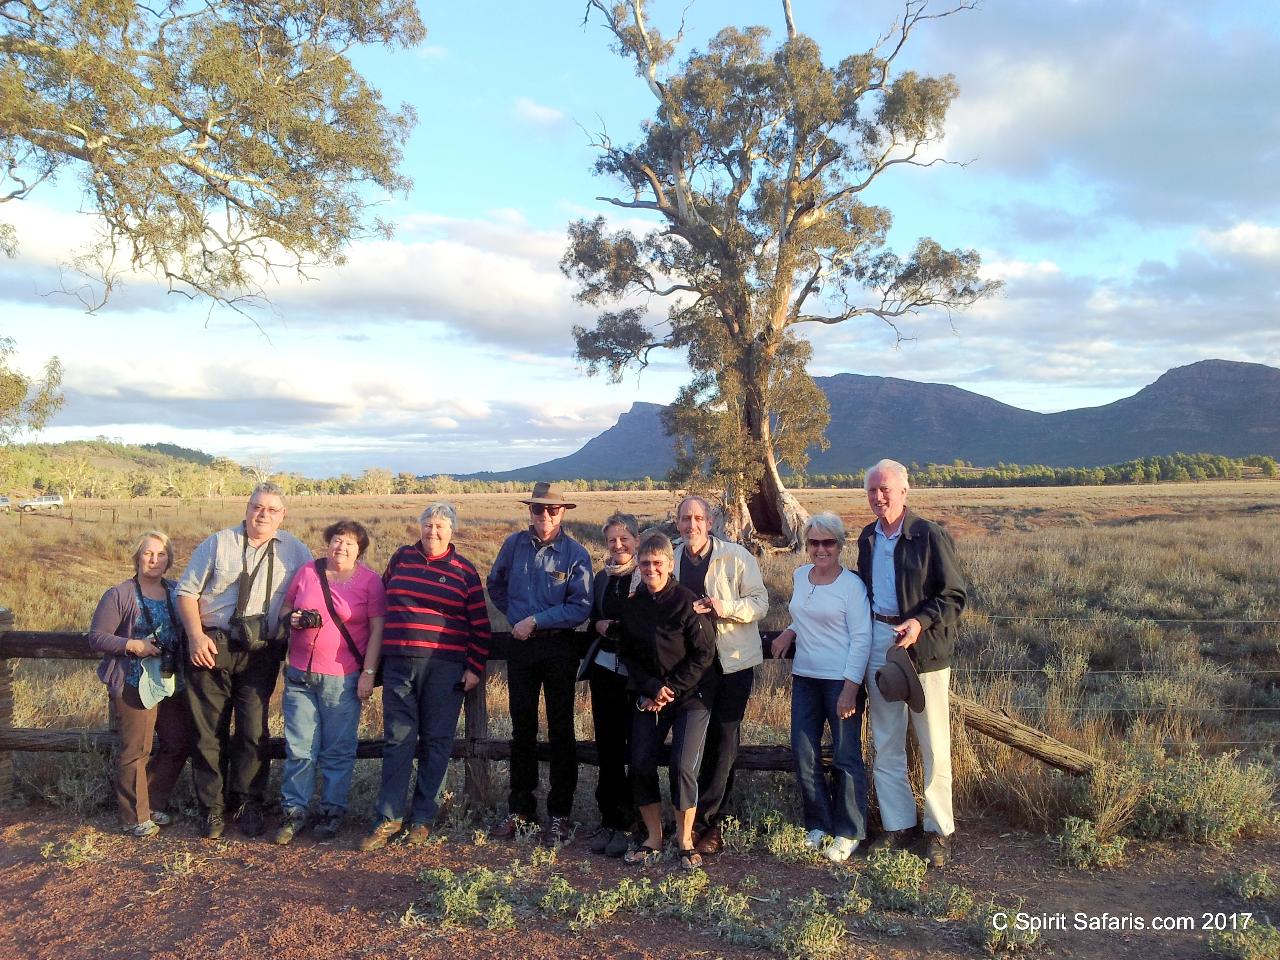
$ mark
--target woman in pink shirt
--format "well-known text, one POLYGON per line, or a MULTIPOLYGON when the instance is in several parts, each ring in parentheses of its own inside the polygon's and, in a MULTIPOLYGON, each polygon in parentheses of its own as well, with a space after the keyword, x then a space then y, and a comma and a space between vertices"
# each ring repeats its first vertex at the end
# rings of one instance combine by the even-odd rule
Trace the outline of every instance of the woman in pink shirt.
POLYGON ((355 520, 343 520, 326 528, 327 556, 298 569, 286 593, 285 614, 291 627, 283 697, 286 749, 282 786, 283 823, 275 836, 275 843, 286 846, 308 823, 308 809, 319 769, 322 787, 314 838, 322 842, 334 839, 342 824, 356 756, 358 723, 363 702, 371 695, 380 651, 386 607, 385 591, 380 576, 359 561, 369 546, 368 531, 355 520))

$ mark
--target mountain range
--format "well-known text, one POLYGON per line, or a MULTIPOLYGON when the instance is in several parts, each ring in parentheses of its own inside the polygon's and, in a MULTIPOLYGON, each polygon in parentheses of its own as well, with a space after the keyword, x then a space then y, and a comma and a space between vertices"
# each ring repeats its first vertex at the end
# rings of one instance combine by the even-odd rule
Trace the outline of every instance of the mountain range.
MULTIPOLYGON (((1280 370, 1266 365, 1219 360, 1206 360, 1169 370, 1136 394, 1102 406, 1047 413, 1030 412, 951 385, 845 373, 814 379, 830 401, 829 450, 813 453, 806 471, 811 474, 855 473, 886 455, 905 463, 949 463, 959 459, 978 466, 1012 463, 1057 466, 1096 466, 1179 452, 1211 453, 1234 457, 1280 454, 1280 370)), ((661 404, 637 402, 611 427, 568 456, 512 470, 474 474, 474 478, 490 480, 662 478, 673 465, 672 444, 661 423, 661 404)))

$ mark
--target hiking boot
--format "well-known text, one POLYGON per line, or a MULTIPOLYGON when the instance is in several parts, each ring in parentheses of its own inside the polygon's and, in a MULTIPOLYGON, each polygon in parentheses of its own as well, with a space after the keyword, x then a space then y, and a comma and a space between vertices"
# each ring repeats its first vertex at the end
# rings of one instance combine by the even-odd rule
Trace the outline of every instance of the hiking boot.
POLYGON ((912 841, 913 829, 907 829, 881 832, 871 844, 868 849, 869 856, 884 850, 891 851, 906 848, 912 841))
POLYGON ((402 826, 401 821, 382 820, 377 823, 370 832, 360 842, 360 850, 367 852, 384 848, 392 838, 401 832, 402 826))
POLYGON ((507 840, 514 839, 521 830, 528 829, 528 821, 514 814, 509 814, 490 829, 489 835, 491 839, 507 840))
POLYGON ((305 828, 307 821, 306 812, 301 810, 287 811, 283 822, 275 834, 273 840, 276 845, 284 846, 290 844, 299 833, 305 828))
POLYGON ((402 830, 393 840, 395 844, 415 847, 426 846, 429 842, 431 835, 431 825, 427 823, 416 822, 410 824, 406 830, 402 830))
POLYGON ((243 836, 250 839, 258 837, 265 831, 265 821, 260 807, 254 803, 244 803, 232 818, 243 836))
POLYGON ((174 817, 170 814, 164 811, 156 810, 152 810, 151 819, 158 827, 167 827, 173 823, 174 817))
POLYGON ((951 858, 951 837, 930 833, 927 836, 924 859, 932 866, 938 868, 945 867, 951 858))
POLYGON ((327 843, 333 841, 337 836, 341 828, 343 820, 343 815, 339 813, 323 815, 313 828, 313 839, 319 843, 327 843))
POLYGON ((124 826, 121 831, 126 835, 138 838, 148 838, 157 835, 160 831, 160 826, 151 819, 148 819, 137 824, 124 826))
POLYGON ((590 842, 590 851, 595 854, 604 854, 612 840, 616 831, 607 827, 601 826, 592 836, 590 842))
POLYGON ((719 854, 723 848, 722 832, 720 826, 711 826, 697 838, 694 849, 702 856, 714 856, 719 854))
POLYGON ((202 818, 201 825, 201 837, 210 840, 217 840, 222 838, 225 827, 224 817, 219 813, 208 813, 202 818))
POLYGON ((557 817, 553 816, 548 818, 547 824, 541 833, 540 840, 543 845, 551 847, 570 844, 574 829, 572 818, 568 817, 557 817))
POLYGON ((621 830, 615 830, 608 844, 603 851, 604 855, 611 858, 620 858, 627 852, 631 838, 627 831, 621 830))

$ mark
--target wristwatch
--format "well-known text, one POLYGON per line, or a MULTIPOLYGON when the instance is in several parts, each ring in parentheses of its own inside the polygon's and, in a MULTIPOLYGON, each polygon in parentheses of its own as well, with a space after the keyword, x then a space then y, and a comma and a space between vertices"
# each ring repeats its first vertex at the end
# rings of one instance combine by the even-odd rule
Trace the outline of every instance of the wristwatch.
POLYGON ((376 669, 365 668, 362 671, 363 674, 371 677, 376 675, 376 669))

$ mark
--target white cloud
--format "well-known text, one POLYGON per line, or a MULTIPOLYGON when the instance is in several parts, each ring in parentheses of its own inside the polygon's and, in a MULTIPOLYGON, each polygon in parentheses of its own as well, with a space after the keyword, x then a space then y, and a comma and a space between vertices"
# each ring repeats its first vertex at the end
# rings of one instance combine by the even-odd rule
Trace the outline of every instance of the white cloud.
POLYGON ((522 123, 547 131, 558 131, 566 127, 569 121, 568 115, 564 111, 537 102, 525 96, 521 96, 514 101, 513 110, 515 117, 522 123))
POLYGON ((1206 249, 1213 253, 1253 260, 1275 262, 1280 261, 1280 227, 1273 227, 1251 222, 1241 222, 1225 230, 1217 231, 1200 231, 1199 238, 1206 249))

